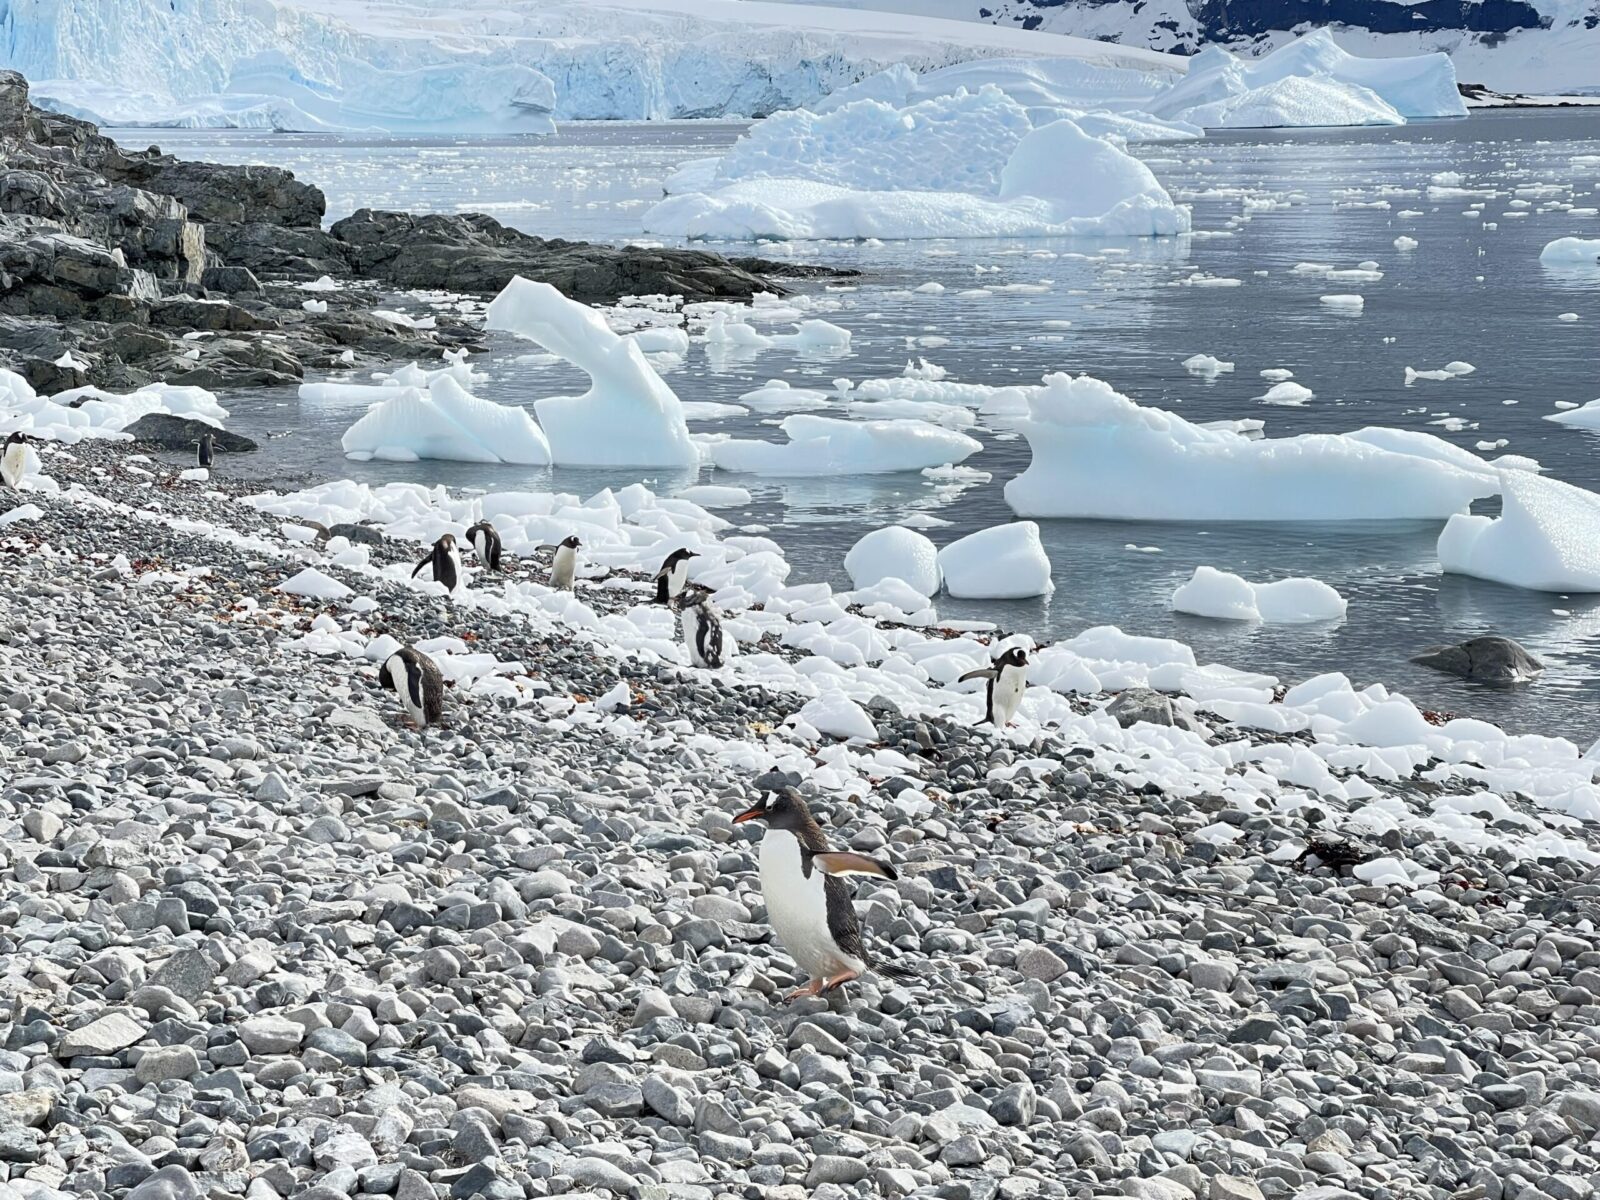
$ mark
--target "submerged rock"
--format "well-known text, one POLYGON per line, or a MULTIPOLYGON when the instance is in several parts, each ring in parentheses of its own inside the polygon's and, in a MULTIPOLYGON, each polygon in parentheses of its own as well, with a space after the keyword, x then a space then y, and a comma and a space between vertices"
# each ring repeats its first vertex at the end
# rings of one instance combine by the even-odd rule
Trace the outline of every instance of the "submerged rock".
POLYGON ((1544 669, 1543 664, 1516 641, 1499 635, 1484 635, 1456 645, 1432 647, 1413 657, 1412 662, 1475 682, 1500 685, 1509 685, 1532 681, 1544 669))

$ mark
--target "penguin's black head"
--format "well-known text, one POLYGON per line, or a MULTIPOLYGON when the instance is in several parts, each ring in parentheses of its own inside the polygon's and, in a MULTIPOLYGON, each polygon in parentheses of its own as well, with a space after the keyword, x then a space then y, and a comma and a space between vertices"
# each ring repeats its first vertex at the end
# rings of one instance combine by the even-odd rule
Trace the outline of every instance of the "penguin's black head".
POLYGON ((1024 650, 1018 646, 1013 646, 1000 655, 995 661, 996 667, 1007 667, 1024 668, 1027 664, 1027 659, 1024 650))
POLYGON ((446 533, 439 538, 436 544, 436 548, 442 551, 447 552, 455 548, 455 538, 453 534, 446 533))
POLYGON ((396 656, 392 655, 380 665, 378 673, 378 680, 380 688, 392 691, 396 688, 389 669, 390 662, 396 656))
POLYGON ((668 562, 674 564, 686 561, 691 558, 698 557, 698 553, 687 549, 681 548, 674 551, 669 555, 668 562))
POLYGON ((737 824, 755 820, 765 820, 770 828, 794 831, 804 827, 811 823, 809 811, 804 800, 794 788, 784 788, 764 798, 749 809, 733 818, 733 823, 737 824))
POLYGON ((10 434, 5 443, 8 446, 13 445, 26 444, 27 440, 26 436, 19 430, 10 434))
POLYGON ((570 535, 561 542, 559 546, 575 550, 581 547, 581 540, 575 535, 570 535))

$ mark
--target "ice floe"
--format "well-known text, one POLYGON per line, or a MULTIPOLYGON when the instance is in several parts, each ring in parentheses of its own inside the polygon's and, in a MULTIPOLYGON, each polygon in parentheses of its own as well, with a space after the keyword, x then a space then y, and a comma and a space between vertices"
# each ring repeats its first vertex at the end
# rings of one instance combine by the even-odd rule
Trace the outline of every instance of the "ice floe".
POLYGON ((1198 566, 1189 580, 1176 589, 1171 602, 1175 611, 1219 619, 1281 623, 1299 623, 1337 619, 1345 615, 1347 603, 1334 588, 1319 580, 1302 577, 1288 578, 1267 583, 1252 583, 1238 575, 1208 566, 1198 566))
POLYGON ((1600 495, 1567 483, 1526 472, 1506 472, 1502 479, 1502 512, 1497 518, 1466 513, 1452 516, 1438 539, 1437 554, 1445 572, 1473 576, 1534 591, 1600 593, 1600 495))

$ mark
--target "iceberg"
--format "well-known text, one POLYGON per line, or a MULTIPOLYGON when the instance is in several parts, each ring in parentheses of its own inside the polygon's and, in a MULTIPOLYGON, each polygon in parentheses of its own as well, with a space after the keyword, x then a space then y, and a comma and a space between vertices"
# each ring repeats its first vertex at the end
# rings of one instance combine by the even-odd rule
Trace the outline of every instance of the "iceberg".
MULTIPOLYGON (((341 444, 348 458, 363 460, 411 461, 433 459, 488 463, 549 465, 552 451, 541 429, 523 409, 498 404, 473 396, 451 374, 439 372, 424 389, 417 387, 359 388, 383 397, 341 437, 341 444)), ((342 394, 359 390, 344 384, 342 394)))
POLYGON ((1529 590, 1564 593, 1600 593, 1600 495, 1564 482, 1519 470, 1502 475, 1502 512, 1498 518, 1469 514, 1452 516, 1439 537, 1436 553, 1446 573, 1472 576, 1529 590))
POLYGON ((715 465, 722 470, 777 476, 815 476, 913 471, 962 461, 982 448, 981 443, 962 433, 915 419, 851 421, 799 413, 786 417, 778 427, 790 438, 786 443, 733 439, 710 442, 708 451, 715 465))
POLYGON ((1191 59, 1187 75, 1149 103, 1154 116, 1212 127, 1250 127, 1402 124, 1414 118, 1464 117, 1468 113, 1457 88, 1455 70, 1448 56, 1440 53, 1384 58, 1359 58, 1340 48, 1326 29, 1318 29, 1255 61, 1241 60, 1218 46, 1207 46, 1191 59))
POLYGON ((1253 440, 1231 430, 1200 427, 1168 411, 1143 407, 1093 377, 1054 374, 1029 399, 1030 417, 1020 425, 1033 451, 1029 467, 1005 486, 1005 499, 1019 516, 1184 521, 1213 520, 1263 521, 1383 519, 1444 519, 1499 490, 1499 471, 1439 438, 1410 431, 1365 430, 1350 434, 1313 434, 1253 440))
POLYGON ((1090 135, 1066 116, 1035 128, 1026 110, 992 85, 973 93, 962 91, 901 106, 866 98, 821 114, 801 110, 777 114, 754 126, 711 170, 695 171, 697 190, 667 197, 645 213, 644 227, 657 234, 718 240, 861 239, 1173 235, 1189 231, 1189 209, 1175 203, 1147 166, 1107 140, 1090 135))
POLYGON ((931 597, 939 591, 941 580, 936 548, 926 536, 902 526, 890 526, 871 531, 857 541, 845 557, 844 565, 856 589, 871 588, 887 579, 899 580, 923 597, 931 597))
POLYGON ((1547 266, 1570 267, 1600 267, 1600 239, 1587 239, 1575 237, 1564 237, 1547 243, 1540 254, 1540 262, 1547 266))
POLYGON ((1031 521, 1021 521, 980 530, 951 543, 938 552, 938 565, 943 575, 945 588, 953 598, 1014 599, 1046 595, 1053 591, 1050 562, 1043 549, 1037 524, 1031 521))
POLYGON ((1173 611, 1217 619, 1275 623, 1299 623, 1337 619, 1344 616, 1348 604, 1334 588, 1319 580, 1303 577, 1294 577, 1263 584, 1254 584, 1235 574, 1207 566, 1198 566, 1191 578, 1175 591, 1172 600, 1173 611))
POLYGON ((527 338, 588 373, 592 387, 584 395, 545 397, 534 404, 554 464, 685 468, 700 464, 700 454, 689 436, 680 400, 649 363, 636 340, 616 334, 598 311, 564 297, 556 288, 518 276, 488 305, 485 327, 527 338))
POLYGON ((17 430, 55 441, 73 444, 86 438, 124 439, 123 430, 147 415, 164 414, 200 420, 221 428, 229 416, 211 391, 195 386, 155 383, 122 395, 91 386, 80 387, 41 397, 23 376, 0 367, 0 436, 17 430))

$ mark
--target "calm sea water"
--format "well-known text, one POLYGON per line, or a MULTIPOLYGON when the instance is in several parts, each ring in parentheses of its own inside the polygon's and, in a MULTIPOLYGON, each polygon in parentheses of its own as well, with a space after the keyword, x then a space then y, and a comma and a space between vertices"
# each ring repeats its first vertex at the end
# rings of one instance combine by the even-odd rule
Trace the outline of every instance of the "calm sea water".
MULTIPOLYGON (((1270 436, 1381 425, 1432 431, 1465 447, 1534 456, 1557 478, 1600 489, 1600 439, 1542 420, 1560 401, 1583 403, 1600 396, 1600 272, 1551 272, 1537 261, 1543 244, 1562 235, 1600 236, 1600 217, 1567 210, 1600 208, 1600 111, 1488 112, 1463 121, 1374 130, 1230 133, 1199 142, 1135 148, 1172 192, 1194 205, 1198 236, 1169 242, 1008 241, 768 246, 763 252, 861 269, 857 291, 828 293, 846 306, 826 316, 855 333, 849 354, 809 359, 784 352, 710 359, 699 346, 668 379, 684 400, 728 400, 775 377, 800 385, 897 374, 911 355, 925 356, 966 383, 1029 383, 1054 370, 1089 371, 1142 402, 1172 407, 1191 419, 1264 418, 1270 436), (1286 367, 1316 395, 1303 409, 1261 405, 1261 369, 1286 367), (1381 282, 1337 283, 1292 269, 1304 261, 1349 268, 1370 259, 1385 272, 1381 282), (1437 368, 1456 359, 1476 365, 1471 376, 1405 385, 1404 367, 1437 368), (1180 362, 1198 351, 1237 363, 1214 383, 1188 375, 1180 362), (1366 309, 1351 317, 1318 303, 1325 292, 1361 292, 1366 309), (1195 286, 1194 276, 1240 279, 1239 287, 1195 286), (942 295, 907 294, 928 280, 946 285, 942 295), (958 289, 1024 286, 965 298, 958 289), (1493 194, 1430 193, 1431 185, 1493 194)), ((1327 669, 1401 688, 1422 703, 1527 730, 1564 733, 1586 743, 1600 735, 1600 598, 1543 595, 1440 574, 1434 552, 1437 523, 1242 524, 1202 525, 1044 521, 1057 590, 1048 600, 940 603, 946 615, 979 616, 1050 639, 1102 623, 1188 641, 1202 659, 1299 679, 1327 669), (1301 573, 1328 581, 1351 601, 1347 619, 1331 624, 1251 627, 1172 614, 1171 591, 1202 563, 1263 580, 1301 573), (1539 684, 1511 693, 1470 687, 1409 665, 1417 649, 1489 631, 1519 638, 1549 664, 1539 684)), ((282 164, 325 187, 332 220, 362 205, 438 211, 487 210, 506 223, 543 235, 619 240, 640 236, 640 218, 675 165, 730 144, 742 125, 576 125, 545 141, 451 142, 240 133, 124 132, 125 143, 157 142, 182 156, 282 164)), ((993 482, 955 490, 914 475, 778 481, 704 473, 699 481, 738 483, 753 492, 752 506, 723 515, 772 528, 802 578, 849 585, 840 561, 860 534, 921 509, 953 523, 931 534, 938 543, 1010 518, 1000 487, 1028 463, 1027 444, 1001 425, 974 430, 986 449, 968 463, 993 473, 993 482)), ((236 429, 275 436, 241 471, 284 481, 301 472, 485 487, 556 487, 582 493, 639 479, 639 471, 537 471, 446 463, 358 464, 342 459, 337 440, 359 409, 305 404, 285 392, 229 397, 236 429)), ((514 346, 490 358, 484 396, 519 405, 580 385, 576 371, 514 364, 514 346)), ((771 413, 696 427, 773 438, 771 413)), ((647 471, 642 477, 663 490, 689 481, 647 471)))

